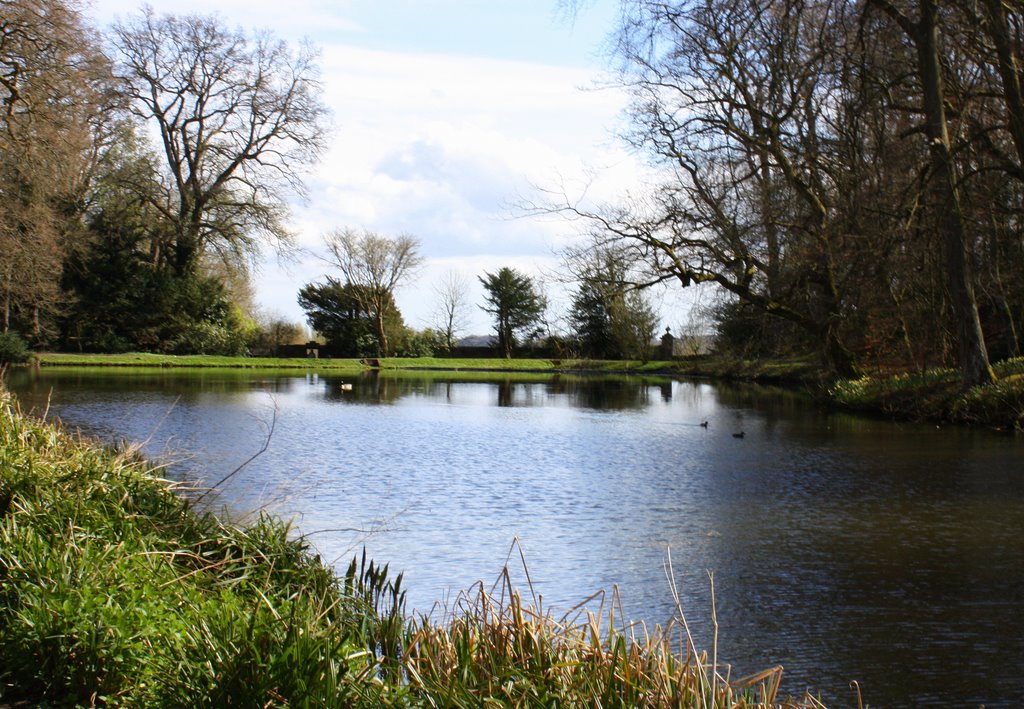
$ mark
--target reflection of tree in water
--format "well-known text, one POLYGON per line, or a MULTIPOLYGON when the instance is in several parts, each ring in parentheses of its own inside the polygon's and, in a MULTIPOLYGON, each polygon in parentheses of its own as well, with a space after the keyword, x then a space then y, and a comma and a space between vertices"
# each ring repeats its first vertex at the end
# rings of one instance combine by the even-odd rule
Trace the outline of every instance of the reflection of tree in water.
POLYGON ((740 412, 747 410, 755 410, 757 418, 764 420, 765 431, 774 430, 776 423, 783 420, 790 421, 800 420, 808 415, 808 395, 776 387, 753 384, 748 382, 738 383, 719 382, 715 387, 718 400, 726 408, 740 412))
POLYGON ((549 402, 549 396, 548 383, 518 380, 512 377, 497 382, 497 405, 501 407, 536 407, 543 406, 549 402))
MULTIPOLYGON (((551 383, 551 390, 565 396, 573 407, 603 410, 635 410, 644 408, 650 404, 652 380, 639 378, 572 378, 551 383)), ((670 389, 672 382, 667 382, 670 389)))
POLYGON ((514 405, 514 389, 512 379, 507 379, 498 383, 498 406, 505 407, 509 407, 514 405))
POLYGON ((165 393, 183 396, 214 393, 219 394, 242 393, 259 390, 275 393, 291 392, 300 380, 294 375, 281 376, 278 372, 268 373, 264 376, 251 370, 237 370, 214 368, 177 369, 116 367, 97 369, 78 368, 65 370, 55 369, 28 370, 22 369, 10 374, 11 386, 17 388, 30 398, 44 398, 55 389, 65 392, 84 390, 93 392, 121 393, 127 390, 145 393, 165 393))
POLYGON ((321 376, 321 381, 325 383, 328 399, 337 399, 352 403, 373 403, 380 404, 393 403, 416 390, 420 381, 381 377, 377 371, 366 371, 347 375, 335 375, 321 376))
POLYGON ((352 402, 373 403, 393 403, 405 397, 417 395, 441 401, 455 401, 459 385, 485 385, 493 392, 488 398, 501 407, 538 407, 552 404, 554 399, 567 406, 603 410, 641 410, 650 405, 654 396, 668 402, 681 393, 669 379, 615 376, 585 376, 557 374, 539 377, 535 374, 520 376, 503 374, 497 377, 493 373, 463 374, 448 372, 426 373, 419 375, 384 373, 369 371, 346 377, 342 375, 320 375, 320 381, 326 386, 328 398, 352 402), (353 385, 351 390, 341 390, 342 382, 353 385))

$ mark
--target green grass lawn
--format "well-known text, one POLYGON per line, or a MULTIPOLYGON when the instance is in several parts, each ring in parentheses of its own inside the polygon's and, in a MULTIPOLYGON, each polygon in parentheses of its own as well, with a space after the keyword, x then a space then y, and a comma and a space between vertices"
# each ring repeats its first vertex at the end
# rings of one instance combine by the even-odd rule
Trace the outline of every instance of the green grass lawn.
POLYGON ((430 357, 414 358, 334 359, 239 357, 200 355, 169 355, 142 353, 105 354, 39 353, 35 356, 40 366, 102 366, 224 368, 252 368, 351 369, 368 368, 366 362, 373 361, 381 370, 403 370, 426 369, 440 370, 551 372, 578 370, 605 372, 635 371, 640 372, 663 371, 674 366, 671 362, 651 362, 588 360, 564 360, 517 358, 446 358, 430 357))
MULTIPOLYGON (((725 378, 766 379, 778 381, 797 380, 814 376, 817 370, 813 362, 806 359, 760 362, 723 358, 704 357, 667 361, 519 358, 455 358, 424 357, 420 358, 380 358, 372 360, 382 371, 415 370, 519 372, 550 373, 573 372, 619 374, 654 374, 684 376, 709 376, 725 378)), ((89 366, 277 369, 353 370, 365 369, 369 366, 359 359, 230 357, 199 355, 180 356, 143 353, 102 354, 39 353, 34 356, 41 366, 89 366)))
POLYGON ((293 369, 360 369, 364 366, 357 359, 262 358, 252 357, 233 357, 206 355, 171 355, 144 353, 102 354, 47 353, 36 353, 36 359, 41 366, 87 366, 150 367, 228 368, 293 369))

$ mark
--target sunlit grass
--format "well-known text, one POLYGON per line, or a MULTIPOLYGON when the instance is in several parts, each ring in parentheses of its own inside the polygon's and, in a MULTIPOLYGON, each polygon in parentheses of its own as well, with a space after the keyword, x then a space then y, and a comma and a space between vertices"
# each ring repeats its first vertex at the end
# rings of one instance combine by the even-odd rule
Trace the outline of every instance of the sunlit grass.
POLYGON ((51 353, 39 353, 34 355, 41 366, 95 366, 122 367, 151 367, 281 369, 339 369, 358 370, 364 368, 358 359, 335 359, 236 357, 205 355, 170 355, 147 353, 101 354, 51 353))
POLYGON ((310 556, 302 544, 290 538, 288 526, 266 517, 244 529, 195 511, 173 486, 130 451, 107 451, 17 414, 8 395, 0 398, 0 702, 53 702, 61 705, 188 706, 259 706, 291 703, 342 706, 368 691, 358 674, 371 664, 349 618, 358 609, 346 603, 334 575, 310 556))
POLYGON ((36 353, 36 361, 43 366, 75 366, 197 368, 339 370, 428 371, 517 373, 656 374, 678 376, 781 381, 797 381, 814 380, 820 375, 817 366, 812 358, 776 360, 743 360, 730 357, 713 357, 705 356, 672 360, 607 360, 568 358, 458 358, 436 357, 402 358, 334 359, 239 357, 226 357, 202 355, 185 356, 144 353, 104 354, 36 353))

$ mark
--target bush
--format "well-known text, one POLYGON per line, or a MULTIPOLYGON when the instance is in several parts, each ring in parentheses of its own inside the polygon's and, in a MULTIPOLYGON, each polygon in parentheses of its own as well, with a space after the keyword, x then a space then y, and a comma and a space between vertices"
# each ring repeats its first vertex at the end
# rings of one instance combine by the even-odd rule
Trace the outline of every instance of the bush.
POLYGON ((419 331, 407 329, 398 335, 394 344, 395 356, 402 357, 432 357, 438 352, 444 350, 442 339, 438 333, 431 329, 419 331))
POLYGON ((0 334, 0 364, 15 364, 27 362, 29 360, 30 354, 27 344, 16 334, 12 332, 0 334))
POLYGON ((951 417, 954 421, 989 426, 1009 431, 1017 431, 1024 430, 1024 374, 1011 374, 992 384, 972 388, 953 404, 951 417))

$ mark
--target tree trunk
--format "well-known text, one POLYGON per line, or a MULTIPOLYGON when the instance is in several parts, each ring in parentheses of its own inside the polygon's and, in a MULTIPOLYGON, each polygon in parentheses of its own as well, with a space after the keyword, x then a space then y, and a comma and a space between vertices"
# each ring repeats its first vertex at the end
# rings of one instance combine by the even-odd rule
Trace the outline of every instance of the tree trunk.
POLYGON ((198 259, 198 252, 195 241, 186 235, 181 235, 174 245, 174 273, 180 277, 190 276, 194 273, 198 259))
POLYGON ((390 345, 387 335, 384 320, 384 311, 383 307, 377 307, 374 322, 378 344, 380 348, 381 356, 386 357, 391 356, 390 345))
POLYGON ((1002 0, 984 0, 983 4, 989 27, 987 33, 992 41, 997 57, 997 68, 1003 87, 1003 96, 1009 120, 1010 131, 1017 153, 1019 167, 1024 168, 1024 95, 1020 82, 1020 70, 1014 53, 1008 20, 1002 0))
POLYGON ((11 267, 9 266, 5 275, 5 286, 3 290, 3 299, 2 318, 0 322, 0 333, 6 334, 9 330, 10 325, 11 303, 11 290, 12 284, 11 267))
POLYGON ((861 376, 853 355, 843 342, 833 326, 826 326, 824 337, 824 345, 826 365, 835 375, 845 379, 854 379, 861 376))
POLYGON ((507 359, 511 359, 513 352, 513 337, 511 332, 506 325, 500 326, 498 331, 499 347, 503 355, 507 359))
POLYGON ((943 101, 943 83, 937 21, 937 8, 934 0, 920 0, 921 15, 917 31, 916 44, 930 157, 931 180, 946 266, 959 352, 959 363, 963 386, 967 388, 996 381, 989 362, 979 318, 966 247, 965 225, 956 185, 955 172, 943 101))

